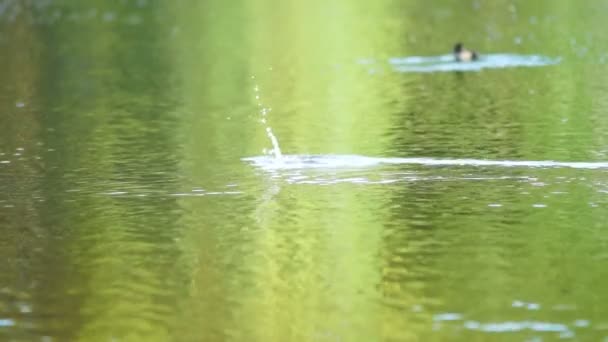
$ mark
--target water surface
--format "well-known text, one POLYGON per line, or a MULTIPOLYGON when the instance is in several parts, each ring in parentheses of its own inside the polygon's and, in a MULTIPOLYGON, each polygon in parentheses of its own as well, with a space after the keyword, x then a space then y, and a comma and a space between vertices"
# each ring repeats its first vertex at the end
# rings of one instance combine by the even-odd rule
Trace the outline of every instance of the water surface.
POLYGON ((604 37, 606 2, 506 1, 315 1, 301 2, 251 1, 159 2, 138 0, 73 2, 57 0, 26 2, 0 0, 0 234, 0 340, 17 341, 460 341, 605 340, 608 336, 608 224, 608 102, 606 81, 608 46, 604 37), (448 54, 457 40, 479 51, 486 59, 474 64, 454 64, 448 54), (279 156, 269 137, 276 138, 283 153, 279 156))

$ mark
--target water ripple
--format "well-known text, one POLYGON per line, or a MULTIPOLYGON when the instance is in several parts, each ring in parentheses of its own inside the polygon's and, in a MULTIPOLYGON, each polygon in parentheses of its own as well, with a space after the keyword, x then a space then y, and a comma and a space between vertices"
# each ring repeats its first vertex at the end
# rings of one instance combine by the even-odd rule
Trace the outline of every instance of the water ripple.
POLYGON ((279 159, 269 156, 262 156, 243 158, 242 160, 250 163, 254 166, 267 171, 278 170, 303 169, 320 169, 361 168, 372 167, 384 165, 403 165, 412 164, 428 166, 462 166, 485 167, 489 166, 502 167, 552 168, 598 169, 608 169, 608 162, 565 162, 546 160, 529 161, 521 160, 494 160, 472 159, 447 159, 425 158, 394 158, 372 157, 353 155, 285 155, 279 159))
MULTIPOLYGON (((555 58, 539 55, 503 54, 484 54, 477 61, 466 63, 459 62, 455 60, 452 54, 436 56, 419 56, 397 57, 389 58, 388 62, 393 69, 399 72, 412 72, 419 73, 465 71, 479 71, 483 69, 522 67, 538 67, 558 64, 562 58, 555 58)), ((375 70, 376 61, 372 59, 361 59, 358 63, 372 67, 371 71, 375 70)))
POLYGON ((483 323, 475 321, 468 321, 464 323, 465 328, 472 330, 479 330, 479 331, 496 333, 505 332, 516 332, 526 330, 530 330, 538 332, 572 332, 567 325, 559 323, 547 322, 523 321, 492 322, 487 323, 483 323))

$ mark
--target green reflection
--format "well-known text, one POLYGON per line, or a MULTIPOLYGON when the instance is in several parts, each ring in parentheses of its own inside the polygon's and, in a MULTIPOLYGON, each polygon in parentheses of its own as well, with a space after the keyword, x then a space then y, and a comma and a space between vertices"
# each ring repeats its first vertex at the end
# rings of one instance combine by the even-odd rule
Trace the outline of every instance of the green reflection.
MULTIPOLYGON (((175 238, 180 234, 172 224, 175 220, 175 202, 167 195, 176 191, 175 166, 179 150, 175 140, 173 85, 168 67, 168 52, 163 45, 168 30, 165 25, 151 25, 164 8, 157 6, 135 11, 139 19, 150 22, 150 26, 134 26, 128 19, 135 15, 133 6, 109 6, 91 7, 57 3, 46 9, 44 14, 23 13, 24 21, 45 21, 47 13, 58 13, 61 19, 44 31, 36 29, 31 34, 46 44, 38 50, 40 68, 48 67, 34 85, 38 90, 36 96, 23 100, 32 110, 36 120, 44 129, 31 136, 31 144, 38 147, 28 151, 25 162, 39 160, 42 171, 37 179, 41 202, 28 210, 28 216, 39 216, 46 235, 33 264, 47 269, 43 272, 27 274, 28 284, 23 288, 30 288, 34 295, 24 311, 33 313, 16 322, 15 330, 59 339, 92 341, 113 339, 163 341, 168 339, 174 292, 180 276, 173 269, 176 257, 175 238), (112 198, 117 194, 129 195, 130 199, 112 198)), ((28 122, 19 121, 27 128, 28 122)))

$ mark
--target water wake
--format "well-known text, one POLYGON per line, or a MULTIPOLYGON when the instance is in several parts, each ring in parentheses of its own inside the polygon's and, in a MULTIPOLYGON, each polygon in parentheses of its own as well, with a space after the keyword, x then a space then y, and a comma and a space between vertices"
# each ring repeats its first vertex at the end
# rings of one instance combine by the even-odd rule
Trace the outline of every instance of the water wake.
MULTIPOLYGON (((500 54, 485 54, 480 56, 479 60, 472 62, 465 63, 455 61, 452 54, 436 56, 421 56, 399 57, 391 58, 387 61, 395 71, 402 72, 427 73, 434 72, 449 72, 458 71, 462 72, 469 71, 479 71, 484 69, 519 67, 536 67, 552 65, 559 63, 562 59, 538 55, 500 54)), ((376 65, 376 61, 368 59, 358 61, 362 64, 372 67, 376 65)))
POLYGON ((262 156, 243 158, 242 160, 264 170, 321 169, 352 169, 365 168, 386 165, 406 165, 411 164, 427 166, 458 166, 481 167, 512 167, 535 168, 563 168, 586 169, 608 169, 608 162, 563 162, 546 160, 536 161, 504 160, 458 159, 416 158, 395 158, 373 157, 354 155, 283 155, 280 159, 269 156, 262 156))

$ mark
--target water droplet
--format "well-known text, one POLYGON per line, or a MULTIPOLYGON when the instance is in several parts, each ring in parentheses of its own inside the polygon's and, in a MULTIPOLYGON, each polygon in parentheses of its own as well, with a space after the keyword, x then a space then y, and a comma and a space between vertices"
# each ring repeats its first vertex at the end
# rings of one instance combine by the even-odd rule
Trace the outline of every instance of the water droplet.
POLYGON ((514 302, 513 300, 512 307, 522 307, 526 304, 523 302, 518 300, 515 300, 514 302))
POLYGON ((15 321, 11 319, 0 319, 0 327, 4 327, 13 326, 15 325, 15 321))
POLYGON ((451 321, 460 320, 462 317, 462 315, 457 313, 442 313, 434 316, 433 320, 436 321, 451 321))
POLYGON ((536 310, 540 309, 540 304, 534 303, 528 303, 527 306, 526 306, 528 310, 536 310))

